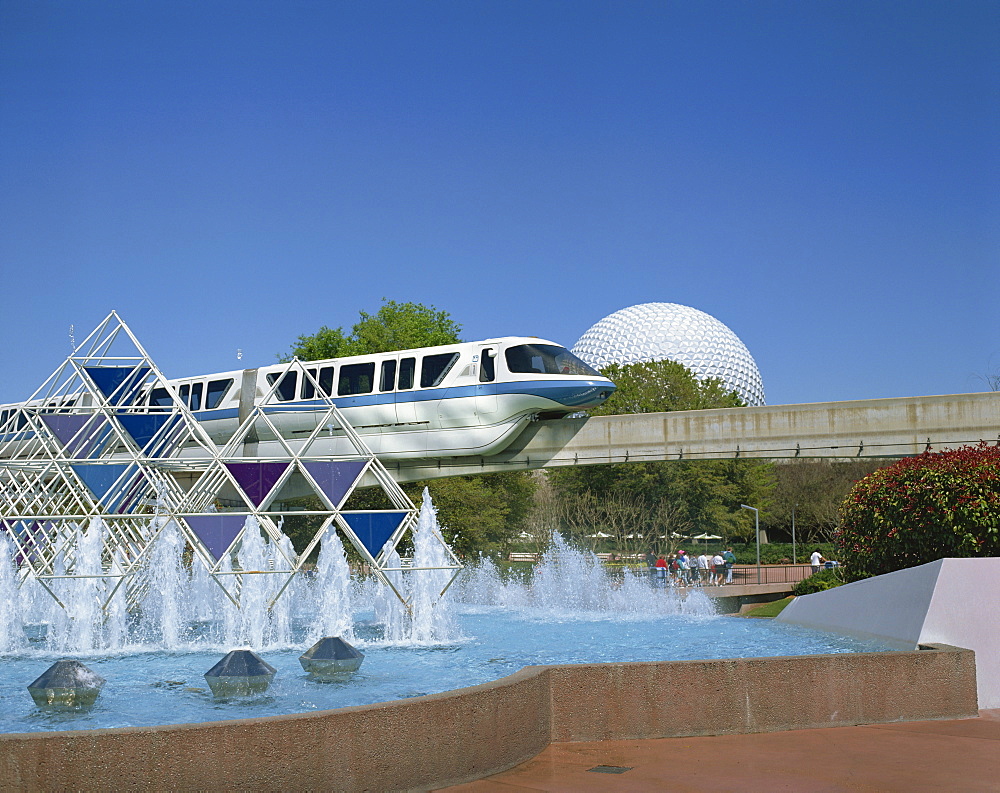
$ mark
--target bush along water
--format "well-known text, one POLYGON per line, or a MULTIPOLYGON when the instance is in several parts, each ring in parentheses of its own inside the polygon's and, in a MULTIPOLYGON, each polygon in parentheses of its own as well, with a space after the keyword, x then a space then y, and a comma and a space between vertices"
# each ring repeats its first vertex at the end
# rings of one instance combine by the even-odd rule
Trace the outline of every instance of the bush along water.
POLYGON ((882 574, 949 557, 986 557, 1000 555, 1000 448, 983 443, 953 450, 905 458, 862 479, 854 487, 842 505, 840 527, 834 537, 851 580, 882 574))
POLYGON ((831 569, 825 569, 806 578, 798 582, 793 589, 793 594, 796 596, 811 594, 833 588, 845 583, 840 567, 831 569))

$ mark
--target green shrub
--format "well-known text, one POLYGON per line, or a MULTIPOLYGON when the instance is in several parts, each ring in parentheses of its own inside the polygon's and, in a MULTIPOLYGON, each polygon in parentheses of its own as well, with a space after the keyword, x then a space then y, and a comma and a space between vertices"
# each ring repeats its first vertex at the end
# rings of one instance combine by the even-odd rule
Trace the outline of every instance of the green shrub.
POLYGON ((954 450, 905 458, 885 468, 877 470, 857 483, 842 505, 840 526, 834 534, 841 556, 850 560, 848 575, 854 580, 907 568, 948 557, 984 557, 1000 555, 1000 448, 983 443, 954 450))
POLYGON ((841 585, 845 583, 838 568, 832 569, 825 569, 808 577, 797 583, 793 589, 793 594, 797 596, 805 595, 827 590, 841 585))

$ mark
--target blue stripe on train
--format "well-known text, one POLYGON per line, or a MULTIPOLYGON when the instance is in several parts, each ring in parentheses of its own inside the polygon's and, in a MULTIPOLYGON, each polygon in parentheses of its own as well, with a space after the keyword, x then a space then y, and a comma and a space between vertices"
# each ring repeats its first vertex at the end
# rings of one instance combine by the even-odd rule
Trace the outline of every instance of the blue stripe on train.
MULTIPOLYGON (((470 397, 518 394, 538 396, 568 407, 576 407, 591 403, 600 391, 614 391, 615 385, 599 381, 575 381, 571 384, 558 380, 483 384, 432 389, 350 396, 339 396, 332 399, 337 408, 360 407, 400 402, 418 402, 470 397), (409 397, 398 401, 399 396, 409 397)), ((264 408, 267 413, 280 412, 314 411, 322 408, 325 403, 321 400, 311 400, 282 403, 264 408)), ((237 417, 237 408, 220 410, 200 411, 193 413, 200 420, 213 420, 237 417)))

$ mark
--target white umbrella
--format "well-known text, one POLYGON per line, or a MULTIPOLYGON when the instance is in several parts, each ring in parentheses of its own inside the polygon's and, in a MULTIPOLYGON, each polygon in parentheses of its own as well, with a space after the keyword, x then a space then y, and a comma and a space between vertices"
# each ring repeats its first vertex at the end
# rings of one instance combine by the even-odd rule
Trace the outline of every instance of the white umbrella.
POLYGON ((608 538, 613 535, 608 534, 598 531, 596 534, 586 535, 587 538, 608 538))
POLYGON ((699 540, 707 540, 722 539, 722 537, 718 535, 704 533, 699 535, 695 535, 692 539, 699 540))

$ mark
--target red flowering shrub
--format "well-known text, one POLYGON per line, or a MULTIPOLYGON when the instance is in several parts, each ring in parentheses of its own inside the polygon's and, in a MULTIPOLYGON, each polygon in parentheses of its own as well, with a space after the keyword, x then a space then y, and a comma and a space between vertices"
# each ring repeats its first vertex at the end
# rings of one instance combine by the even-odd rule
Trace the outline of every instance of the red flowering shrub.
POLYGON ((855 580, 915 566, 947 557, 977 557, 1000 556, 1000 447, 983 444, 905 458, 858 481, 841 506, 841 526, 835 531, 835 541, 846 564, 848 578, 855 580))

